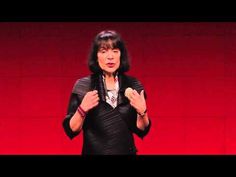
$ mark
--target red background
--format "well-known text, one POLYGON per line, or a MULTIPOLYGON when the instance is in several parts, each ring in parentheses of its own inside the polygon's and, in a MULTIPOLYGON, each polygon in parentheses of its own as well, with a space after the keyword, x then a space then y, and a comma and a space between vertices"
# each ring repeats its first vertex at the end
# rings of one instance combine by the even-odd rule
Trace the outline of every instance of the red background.
POLYGON ((117 30, 125 40, 131 59, 131 69, 129 74, 138 78, 143 84, 148 95, 147 101, 149 114, 152 121, 152 127, 149 134, 142 141, 135 136, 136 143, 139 150, 138 154, 236 154, 236 110, 234 106, 236 102, 236 23, 223 22, 120 22, 27 22, 0 22, 0 144, 0 154, 81 154, 82 136, 80 135, 71 141, 65 134, 62 127, 62 122, 65 116, 70 95, 74 82, 79 78, 90 74, 86 62, 92 40, 97 33, 105 29, 117 30))

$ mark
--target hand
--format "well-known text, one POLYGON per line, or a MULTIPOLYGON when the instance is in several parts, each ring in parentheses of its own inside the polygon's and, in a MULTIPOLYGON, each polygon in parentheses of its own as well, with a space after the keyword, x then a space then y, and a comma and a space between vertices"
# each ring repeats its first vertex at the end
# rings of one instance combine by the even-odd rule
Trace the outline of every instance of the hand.
POLYGON ((86 93, 82 101, 80 106, 81 106, 82 109, 86 112, 87 112, 91 109, 95 107, 99 104, 99 100, 98 91, 96 90, 92 90, 94 91, 90 91, 86 93))
POLYGON ((138 92, 135 90, 133 90, 131 95, 130 96, 130 102, 131 106, 133 106, 135 108, 137 112, 142 114, 146 109, 146 101, 144 95, 144 90, 141 91, 139 95, 138 92))

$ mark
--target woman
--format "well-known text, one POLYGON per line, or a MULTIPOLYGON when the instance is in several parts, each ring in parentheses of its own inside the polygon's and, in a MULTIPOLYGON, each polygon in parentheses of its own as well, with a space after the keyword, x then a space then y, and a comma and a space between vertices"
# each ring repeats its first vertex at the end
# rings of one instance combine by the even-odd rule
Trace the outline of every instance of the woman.
POLYGON ((119 34, 114 31, 107 30, 99 33, 94 39, 88 64, 92 74, 86 77, 77 80, 73 88, 69 103, 67 114, 63 122, 63 126, 66 133, 71 139, 77 135, 83 130, 83 144, 82 155, 93 154, 108 155, 127 154, 136 154, 137 150, 134 143, 133 132, 142 138, 148 133, 151 123, 148 117, 144 90, 140 82, 135 78, 125 75, 124 73, 129 70, 129 63, 127 51, 124 43, 119 34), (128 95, 128 89, 130 92, 128 95))

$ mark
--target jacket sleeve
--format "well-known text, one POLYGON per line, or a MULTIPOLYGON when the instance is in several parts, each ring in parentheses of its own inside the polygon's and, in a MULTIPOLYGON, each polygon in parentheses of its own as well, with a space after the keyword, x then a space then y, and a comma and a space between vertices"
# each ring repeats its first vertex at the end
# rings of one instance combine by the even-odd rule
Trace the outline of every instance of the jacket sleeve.
POLYGON ((76 112, 78 107, 81 103, 85 94, 90 90, 90 85, 91 81, 90 76, 89 76, 77 80, 74 85, 72 91, 69 101, 67 112, 67 113, 64 120, 63 121, 63 127, 65 132, 70 139, 74 138, 74 137, 80 133, 81 132, 73 132, 69 125, 70 120, 73 116, 75 112, 76 112))
POLYGON ((151 125, 151 121, 149 118, 149 124, 144 130, 140 130, 139 127, 138 129, 136 125, 134 128, 134 130, 133 130, 136 135, 143 139, 148 133, 150 129, 151 125))
POLYGON ((66 134, 70 139, 74 138, 75 136, 79 134, 79 132, 73 132, 69 125, 70 120, 76 111, 80 103, 80 102, 76 93, 72 93, 70 97, 67 113, 67 114, 64 119, 63 122, 63 127, 66 134))
MULTIPOLYGON (((150 129, 151 125, 151 121, 149 116, 149 124, 144 130, 140 130, 137 126, 136 124, 137 120, 137 113, 135 110, 135 116, 134 114, 135 120, 133 128, 133 132, 138 136, 143 139, 148 133, 150 129)), ((141 82, 138 80, 134 78, 133 78, 131 82, 132 83, 132 87, 140 94, 141 91, 144 90, 144 95, 145 99, 147 99, 147 95, 143 86, 141 82)))

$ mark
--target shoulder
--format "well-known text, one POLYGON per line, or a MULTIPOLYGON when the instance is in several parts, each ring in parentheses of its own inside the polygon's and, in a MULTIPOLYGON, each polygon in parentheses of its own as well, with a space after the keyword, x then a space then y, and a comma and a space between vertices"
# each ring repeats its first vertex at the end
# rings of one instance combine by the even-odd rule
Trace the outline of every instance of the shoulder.
POLYGON ((140 91, 144 89, 143 85, 140 80, 132 76, 126 75, 123 76, 128 84, 129 86, 138 91, 140 91))
POLYGON ((77 79, 74 85, 77 86, 77 85, 81 85, 90 83, 91 79, 91 75, 88 75, 88 76, 77 79))
POLYGON ((128 83, 129 86, 133 89, 134 89, 140 94, 141 91, 144 90, 144 95, 146 99, 147 97, 147 95, 144 87, 140 80, 132 76, 124 75, 125 79, 128 83))
POLYGON ((79 79, 77 79, 73 87, 73 88, 72 92, 74 93, 78 93, 80 91, 88 91, 90 90, 91 82, 91 75, 85 77, 83 77, 79 79))

